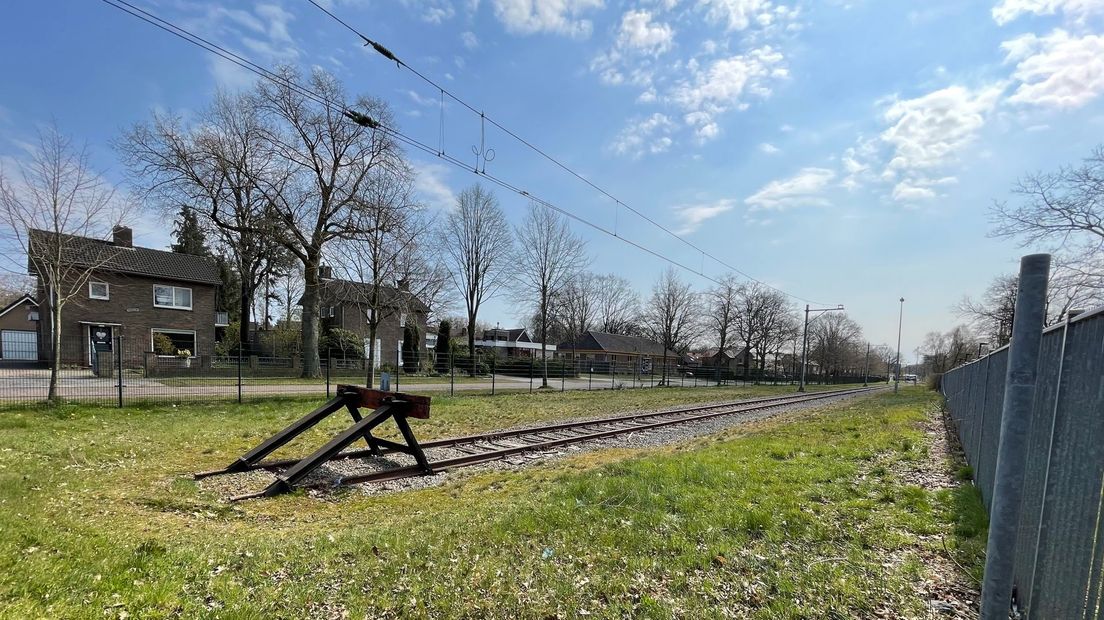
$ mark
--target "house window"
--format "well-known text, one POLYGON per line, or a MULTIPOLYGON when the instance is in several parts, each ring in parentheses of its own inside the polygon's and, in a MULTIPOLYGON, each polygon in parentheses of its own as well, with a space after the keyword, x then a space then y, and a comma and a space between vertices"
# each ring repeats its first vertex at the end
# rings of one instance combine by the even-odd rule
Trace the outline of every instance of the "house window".
POLYGON ((151 347, 154 352, 160 355, 176 355, 178 351, 188 351, 193 357, 196 353, 196 338, 195 331, 189 330, 182 330, 155 328, 151 330, 151 347))
POLYGON ((104 282, 90 281, 88 285, 88 293, 90 299, 103 300, 109 300, 109 287, 108 283, 104 282))
POLYGON ((153 289, 154 293, 154 306, 161 308, 181 309, 192 310, 192 289, 183 287, 179 287, 159 285, 154 285, 153 289))
POLYGON ((400 314, 400 327, 405 327, 406 325, 406 316, 407 316, 405 312, 401 313, 400 314))

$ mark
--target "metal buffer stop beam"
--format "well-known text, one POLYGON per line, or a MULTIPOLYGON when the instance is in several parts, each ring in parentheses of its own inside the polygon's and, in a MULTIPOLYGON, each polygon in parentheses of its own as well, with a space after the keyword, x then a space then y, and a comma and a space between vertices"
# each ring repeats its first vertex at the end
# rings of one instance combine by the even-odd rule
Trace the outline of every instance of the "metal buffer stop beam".
POLYGON ((316 451, 277 474, 276 480, 261 492, 230 498, 236 500, 275 496, 292 491, 304 478, 357 441, 363 439, 374 456, 382 455, 382 448, 411 455, 425 474, 434 473, 408 422, 408 418, 428 419, 430 410, 430 397, 396 393, 347 385, 338 385, 335 397, 266 440, 236 460, 224 469, 197 473, 195 479, 216 475, 254 470, 268 455, 292 441, 340 409, 346 408, 354 423, 316 451), (405 442, 400 443, 373 436, 372 431, 389 419, 394 420, 405 442), (371 409, 370 413, 362 414, 361 409, 371 409))

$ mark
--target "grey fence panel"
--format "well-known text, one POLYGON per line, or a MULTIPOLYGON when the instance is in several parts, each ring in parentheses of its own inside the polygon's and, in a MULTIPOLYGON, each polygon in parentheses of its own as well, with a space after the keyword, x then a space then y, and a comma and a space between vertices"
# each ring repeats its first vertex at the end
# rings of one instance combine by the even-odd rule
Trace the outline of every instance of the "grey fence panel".
MULTIPOLYGON (((1030 425, 1024 495, 1015 553, 1016 604, 1027 620, 1104 619, 1104 429, 1104 308, 1099 308, 1043 333, 1036 390, 1030 425)), ((943 377, 943 394, 967 459, 975 470, 975 480, 986 506, 991 507, 1008 350, 1003 348, 973 363, 953 369, 943 377)))
POLYGON ((1066 330, 1064 325, 1044 334, 1041 342, 1038 374, 1026 455, 1023 499, 1016 553, 1018 559, 1014 571, 1015 583, 1019 584, 1016 595, 1025 607, 1029 605, 1035 565, 1034 559, 1038 541, 1039 525, 1043 503, 1043 491, 1047 475, 1056 401, 1062 365, 1056 362, 1062 358, 1066 330))
POLYGON ((1094 540, 1100 513, 1102 479, 1104 479, 1104 414, 1100 407, 1104 382, 1104 320, 1099 316, 1092 320, 1073 321, 1068 328, 1055 419, 1039 540, 1031 616, 1038 618, 1083 618, 1093 558, 1094 540))
POLYGON ((1004 397, 1004 382, 1008 361, 1008 349, 1004 348, 993 353, 989 362, 989 371, 986 379, 984 401, 980 411, 980 435, 976 440, 978 460, 975 467, 976 473, 975 479, 981 492, 984 504, 987 508, 991 507, 1001 422, 1001 414, 1004 397))

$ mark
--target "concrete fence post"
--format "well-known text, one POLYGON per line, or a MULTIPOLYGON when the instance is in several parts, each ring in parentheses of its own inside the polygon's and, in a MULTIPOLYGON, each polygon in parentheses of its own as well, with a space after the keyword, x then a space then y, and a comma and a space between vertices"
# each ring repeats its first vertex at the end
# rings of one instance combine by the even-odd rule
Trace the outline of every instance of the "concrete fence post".
POLYGON ((1021 511, 1030 415, 1034 399, 1041 339, 1045 316, 1046 298, 1051 256, 1047 254, 1027 255, 1021 259, 1018 290, 1008 360, 987 545, 986 562, 982 591, 981 620, 1008 620, 1012 596, 1015 550, 1021 511))

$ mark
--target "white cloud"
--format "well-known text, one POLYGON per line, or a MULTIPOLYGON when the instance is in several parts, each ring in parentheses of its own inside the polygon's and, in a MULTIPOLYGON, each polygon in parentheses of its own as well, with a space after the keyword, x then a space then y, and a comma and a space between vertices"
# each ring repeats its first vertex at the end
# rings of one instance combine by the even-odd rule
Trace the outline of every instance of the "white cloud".
POLYGON ((771 4, 768 0, 700 0, 698 4, 706 10, 706 19, 712 23, 719 23, 724 25, 726 31, 745 30, 753 21, 761 25, 769 25, 772 19, 771 4))
POLYGON ((1013 102, 1058 108, 1078 108, 1104 93, 1104 36, 1088 35, 1080 37, 1072 36, 1064 30, 1057 29, 1042 38, 1033 34, 1026 34, 1005 42, 1001 46, 1007 54, 1006 61, 1017 63, 1012 77, 1020 83, 1008 100, 1013 102))
POLYGON ((476 49, 479 45, 478 37, 471 31, 466 31, 461 34, 461 40, 466 49, 472 50, 476 49))
MULTIPOLYGON (((259 3, 252 11, 241 9, 229 9, 219 6, 195 6, 203 13, 184 18, 181 25, 196 32, 263 65, 294 62, 301 56, 301 49, 290 33, 290 25, 295 16, 277 4, 259 3)), ((232 90, 246 88, 255 83, 257 76, 236 64, 213 55, 210 59, 210 74, 220 86, 232 90)))
POLYGON ((751 206, 751 211, 770 210, 782 210, 799 206, 826 206, 831 203, 822 195, 836 175, 835 171, 826 168, 808 167, 802 169, 794 175, 783 179, 778 179, 770 182, 753 195, 745 199, 745 203, 751 206))
POLYGON ((491 0, 496 18, 505 25, 510 33, 525 35, 545 32, 576 37, 588 37, 592 30, 592 22, 579 16, 588 11, 601 8, 604 4, 603 0, 491 0))
POLYGON ((1093 14, 1104 14, 1104 1, 1100 0, 1001 0, 991 11, 993 19, 1000 25, 1005 25, 1023 15, 1054 15, 1061 12, 1074 19, 1079 20, 1093 14))
POLYGON ((417 173, 415 184, 415 190, 428 207, 444 210, 450 209, 455 205, 456 199, 455 193, 449 186, 446 180, 450 169, 441 164, 433 163, 420 163, 415 166, 417 173))
POLYGON ((652 14, 645 10, 636 10, 627 12, 623 15, 617 39, 617 47, 658 55, 670 50, 673 44, 674 32, 670 25, 652 21, 652 14))
POLYGON ((450 0, 402 0, 403 4, 414 9, 422 20, 431 23, 438 24, 450 19, 455 16, 455 8, 450 0))
POLYGON ((960 152, 974 140, 997 102, 1003 90, 999 85, 973 90, 960 86, 952 86, 912 99, 895 101, 885 112, 884 120, 891 125, 881 133, 880 139, 893 148, 893 155, 885 169, 896 174, 922 174, 952 162, 960 152))
POLYGON ((780 153, 781 149, 770 143, 765 142, 758 145, 758 149, 765 154, 772 155, 780 153))
POLYGON ((711 203, 679 206, 673 208, 676 217, 681 224, 675 232, 680 235, 694 232, 706 221, 734 209, 735 201, 731 199, 722 199, 711 203))
MULTIPOLYGON (((771 94, 770 82, 788 77, 782 54, 768 45, 741 54, 715 60, 705 70, 690 64, 691 78, 680 81, 670 93, 670 99, 685 110, 687 122, 698 127, 699 137, 704 137, 701 130, 714 123, 715 116, 733 108, 742 110, 748 107, 747 98, 752 97, 765 98, 771 94)), ((711 135, 718 134, 714 130, 711 135)))
POLYGON ((672 144, 672 140, 669 134, 674 128, 674 123, 666 115, 657 112, 646 118, 632 122, 621 131, 609 148, 616 154, 638 158, 646 154, 657 154, 668 150, 672 144))

